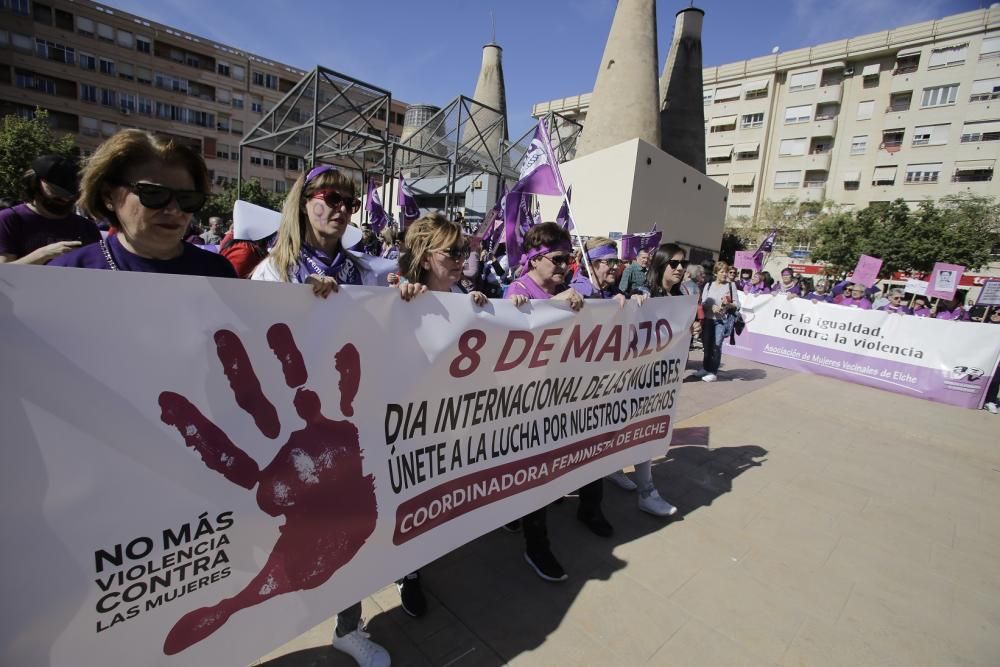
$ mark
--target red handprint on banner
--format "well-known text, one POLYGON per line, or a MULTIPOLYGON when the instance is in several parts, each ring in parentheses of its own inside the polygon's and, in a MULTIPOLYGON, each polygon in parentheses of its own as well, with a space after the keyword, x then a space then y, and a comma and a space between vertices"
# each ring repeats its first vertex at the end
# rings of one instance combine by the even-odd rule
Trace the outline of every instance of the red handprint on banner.
MULTIPOLYGON (((286 520, 263 568, 241 592, 212 606, 191 611, 178 620, 164 641, 164 654, 173 655, 208 637, 239 611, 285 593, 315 588, 325 582, 357 553, 374 530, 378 516, 373 475, 364 475, 358 429, 349 421, 334 421, 324 417, 318 394, 303 387, 308 378, 305 363, 287 325, 275 323, 267 332, 267 341, 282 366, 286 384, 297 391, 292 402, 306 426, 291 433, 272 461, 263 469, 185 397, 172 392, 160 393, 161 421, 176 428, 188 446, 197 451, 205 465, 233 483, 248 489, 257 486, 257 505, 270 516, 284 515, 286 520)), ((279 437, 280 425, 276 409, 266 397, 240 338, 233 331, 221 330, 214 335, 218 356, 238 405, 251 416, 262 434, 271 439, 279 437)), ((345 417, 353 417, 353 402, 360 386, 360 360, 357 348, 347 343, 335 354, 335 368, 339 374, 340 409, 345 417)))

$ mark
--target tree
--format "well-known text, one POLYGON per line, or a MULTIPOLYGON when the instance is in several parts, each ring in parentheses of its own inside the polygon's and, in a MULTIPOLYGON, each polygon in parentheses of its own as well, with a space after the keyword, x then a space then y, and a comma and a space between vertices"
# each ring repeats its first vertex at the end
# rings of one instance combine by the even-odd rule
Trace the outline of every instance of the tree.
POLYGON ((230 181, 221 192, 210 195, 205 206, 199 214, 199 218, 203 221, 215 216, 220 217, 224 222, 232 219, 233 209, 238 198, 244 201, 280 212, 285 196, 264 190, 258 180, 247 180, 242 183, 241 197, 237 197, 237 185, 235 181, 230 181))
POLYGON ((0 128, 0 197, 18 201, 22 196, 20 182, 23 173, 29 168, 32 161, 39 156, 49 154, 71 157, 75 155, 75 139, 71 134, 57 135, 49 128, 47 111, 37 108, 32 118, 23 118, 17 115, 8 115, 3 118, 0 128))
POLYGON ((726 230, 722 238, 719 259, 730 264, 734 262, 736 252, 744 250, 748 247, 742 240, 740 236, 732 231, 726 230))
POLYGON ((828 217, 816 223, 813 228, 814 239, 811 254, 813 261, 824 261, 832 274, 839 274, 852 270, 856 265, 859 256, 865 253, 868 239, 865 224, 852 214, 843 212, 828 217))

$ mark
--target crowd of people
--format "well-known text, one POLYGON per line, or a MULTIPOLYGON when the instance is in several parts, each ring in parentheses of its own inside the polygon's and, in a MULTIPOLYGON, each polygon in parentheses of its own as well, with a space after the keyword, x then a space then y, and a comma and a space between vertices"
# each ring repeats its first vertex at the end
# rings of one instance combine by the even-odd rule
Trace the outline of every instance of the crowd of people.
MULTIPOLYGON (((962 306, 934 303, 918 297, 909 300, 897 289, 884 294, 844 280, 831 287, 825 278, 815 282, 784 270, 776 283, 767 272, 743 273, 719 261, 707 273, 704 266, 689 263, 684 249, 670 242, 642 252, 630 264, 620 260, 616 242, 608 237, 592 238, 576 252, 568 232, 556 222, 533 225, 523 239, 519 264, 511 267, 503 244, 484 248, 460 223, 434 213, 413 222, 402 236, 391 226, 377 234, 364 225, 356 243, 346 244, 352 216, 362 208, 354 181, 332 165, 319 165, 300 175, 286 196, 277 230, 252 231, 225 229, 221 218, 210 219, 203 232, 191 227, 195 216, 205 205, 211 186, 203 157, 186 146, 137 130, 123 130, 103 143, 80 171, 72 160, 50 156, 38 157, 23 177, 24 202, 0 211, 0 262, 234 278, 309 285, 318 298, 328 298, 345 285, 394 285, 405 303, 429 291, 469 294, 472 307, 481 307, 491 298, 506 298, 518 307, 532 300, 560 300, 576 311, 593 299, 611 300, 622 306, 631 301, 696 294, 699 305, 695 333, 705 351, 701 379, 709 383, 718 377, 724 341, 739 327, 740 295, 772 293, 853 307, 948 319, 966 319, 962 306), (387 276, 379 271, 387 262, 396 268, 387 276)), ((549 540, 546 506, 505 527, 523 533, 525 562, 544 580, 558 582, 568 577, 549 540)), ((364 632, 360 602, 339 613, 332 644, 366 666, 388 666, 389 654, 364 632)), ((654 485, 649 461, 637 465, 632 476, 620 471, 607 478, 623 489, 636 492, 636 509, 666 519, 679 512, 654 485)), ((604 480, 599 478, 579 489, 577 519, 596 536, 609 537, 615 531, 603 512, 604 480)), ((426 601, 417 571, 398 581, 404 611, 416 617, 426 612, 426 601)), ((987 321, 1000 323, 1000 312, 993 312, 987 321)))

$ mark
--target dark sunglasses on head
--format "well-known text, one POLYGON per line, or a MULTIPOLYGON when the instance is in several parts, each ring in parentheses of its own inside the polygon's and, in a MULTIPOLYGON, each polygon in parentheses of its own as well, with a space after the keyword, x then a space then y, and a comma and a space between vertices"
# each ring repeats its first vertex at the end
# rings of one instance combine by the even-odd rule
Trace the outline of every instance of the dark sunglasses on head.
POLYGON ((568 265, 570 258, 570 254, 560 254, 552 256, 548 255, 543 256, 551 262, 556 265, 568 265))
POLYGON ((446 255, 453 260, 459 260, 463 261, 469 258, 471 251, 469 245, 464 245, 460 246, 455 246, 445 249, 441 249, 438 251, 446 255))
POLYGON ((310 199, 321 199, 329 208, 336 209, 342 205, 352 213, 358 212, 361 207, 361 200, 353 197, 343 195, 333 190, 321 190, 311 195, 310 199))
POLYGON ((138 197, 143 206, 150 209, 159 210, 167 207, 172 200, 176 201, 178 208, 185 213, 194 213, 200 210, 205 204, 207 197, 205 193, 193 190, 179 190, 156 184, 143 182, 122 183, 122 185, 132 190, 138 197))
POLYGON ((680 260, 672 259, 667 261, 667 265, 672 269, 677 269, 678 267, 686 269, 689 265, 689 260, 680 260))

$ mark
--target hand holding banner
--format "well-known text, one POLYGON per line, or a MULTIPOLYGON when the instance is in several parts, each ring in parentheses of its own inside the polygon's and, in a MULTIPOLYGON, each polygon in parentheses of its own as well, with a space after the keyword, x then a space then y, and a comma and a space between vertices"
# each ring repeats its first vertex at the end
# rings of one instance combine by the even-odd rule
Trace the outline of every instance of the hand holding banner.
POLYGON ((873 287, 878 279, 878 274, 884 261, 880 259, 866 255, 861 255, 851 277, 851 281, 856 284, 860 284, 866 287, 873 287))
POLYGON ((926 296, 949 300, 954 297, 960 282, 961 277, 965 270, 964 266, 938 262, 935 265, 928 281, 929 285, 926 291, 926 296))

